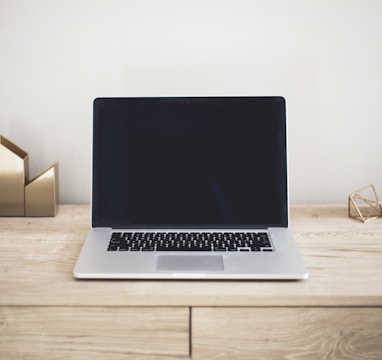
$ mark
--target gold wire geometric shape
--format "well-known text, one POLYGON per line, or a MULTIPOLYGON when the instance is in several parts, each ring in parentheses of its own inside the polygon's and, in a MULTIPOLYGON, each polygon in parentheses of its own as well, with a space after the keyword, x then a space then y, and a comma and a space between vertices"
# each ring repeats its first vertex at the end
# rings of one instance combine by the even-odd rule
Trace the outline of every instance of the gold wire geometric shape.
POLYGON ((348 211, 349 217, 357 219, 365 223, 365 222, 373 220, 382 217, 382 205, 379 199, 375 188, 373 184, 370 184, 356 191, 349 196, 348 203, 348 211))

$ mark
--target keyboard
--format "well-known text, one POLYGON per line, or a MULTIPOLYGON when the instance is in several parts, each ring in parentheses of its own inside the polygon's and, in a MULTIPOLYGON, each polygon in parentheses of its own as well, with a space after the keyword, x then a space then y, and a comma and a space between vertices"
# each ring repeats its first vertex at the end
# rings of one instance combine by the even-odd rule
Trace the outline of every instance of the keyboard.
POLYGON ((251 252, 255 251, 274 251, 267 232, 242 232, 238 233, 234 232, 112 232, 107 251, 205 251, 224 252, 239 251, 251 252))

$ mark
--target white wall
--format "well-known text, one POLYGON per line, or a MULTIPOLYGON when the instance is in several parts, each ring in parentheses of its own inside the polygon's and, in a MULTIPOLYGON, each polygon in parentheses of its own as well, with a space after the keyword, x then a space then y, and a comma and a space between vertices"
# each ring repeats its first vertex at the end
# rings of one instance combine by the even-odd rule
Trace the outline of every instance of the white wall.
POLYGON ((373 181, 382 196, 382 0, 191 0, 0 0, 0 133, 27 151, 30 156, 31 175, 36 175, 55 161, 60 162, 60 197, 62 202, 90 202, 92 99, 98 96, 208 95, 284 95, 288 100, 289 136, 290 196, 292 203, 346 202, 348 193, 373 181))

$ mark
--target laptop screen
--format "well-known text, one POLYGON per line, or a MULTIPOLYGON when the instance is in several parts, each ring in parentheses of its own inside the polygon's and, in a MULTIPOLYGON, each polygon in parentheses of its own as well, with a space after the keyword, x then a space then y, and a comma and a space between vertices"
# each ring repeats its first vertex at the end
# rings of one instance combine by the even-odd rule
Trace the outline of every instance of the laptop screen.
POLYGON ((271 226, 286 226, 288 221, 287 208, 286 128, 285 101, 281 97, 169 97, 165 98, 99 98, 94 101, 92 217, 93 226, 136 228, 245 228, 271 226))

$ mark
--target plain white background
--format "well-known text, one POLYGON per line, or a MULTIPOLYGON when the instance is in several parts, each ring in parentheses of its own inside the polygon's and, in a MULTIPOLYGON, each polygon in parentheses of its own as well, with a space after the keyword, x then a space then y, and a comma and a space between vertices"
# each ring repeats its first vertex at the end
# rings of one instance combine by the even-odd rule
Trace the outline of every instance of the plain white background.
POLYGON ((360 187, 373 182, 382 196, 382 0, 377 0, 135 0, 0 0, 0 133, 29 153, 31 177, 35 176, 57 160, 60 167, 60 202, 90 203, 92 100, 99 96, 222 95, 283 95, 287 98, 289 129, 289 177, 290 199, 291 203, 346 203, 348 194, 360 187))

